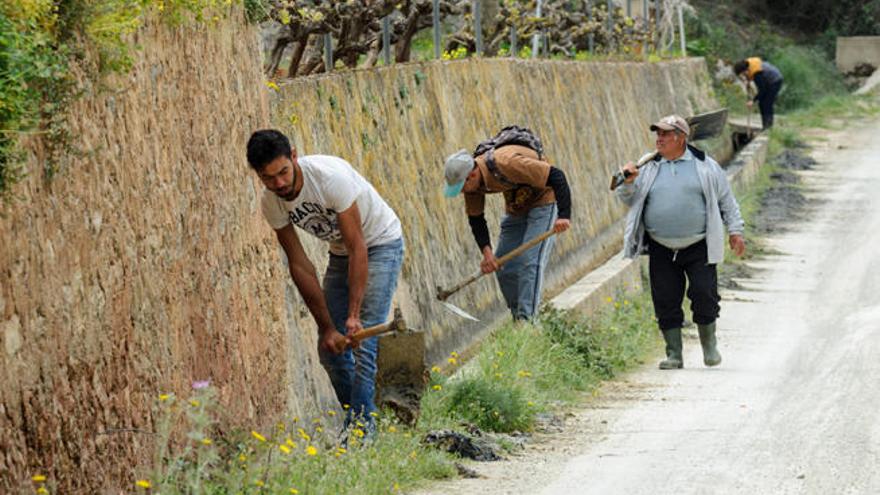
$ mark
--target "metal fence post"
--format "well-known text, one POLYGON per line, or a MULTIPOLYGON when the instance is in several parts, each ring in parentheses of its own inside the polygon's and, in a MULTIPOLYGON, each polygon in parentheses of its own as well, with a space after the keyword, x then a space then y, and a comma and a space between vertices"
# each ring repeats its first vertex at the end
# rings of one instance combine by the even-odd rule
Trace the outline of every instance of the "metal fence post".
POLYGON ((653 0, 654 6, 654 26, 652 40, 653 38, 654 50, 657 54, 661 51, 659 46, 660 12, 660 4, 661 0, 653 0))
POLYGON ((678 13, 679 30, 680 44, 682 56, 687 56, 686 51, 686 37, 683 16, 683 7, 679 3, 677 15, 678 13))
POLYGON ((614 44, 612 40, 613 34, 612 0, 606 0, 607 15, 606 18, 606 26, 608 38, 608 44, 607 49, 609 53, 613 51, 614 47, 614 44))
POLYGON ((518 49, 517 45, 518 37, 517 30, 515 25, 510 25, 510 55, 515 58, 517 57, 517 53, 518 49))
POLYGON ((391 50, 390 46, 391 42, 390 15, 383 18, 382 25, 383 55, 384 63, 386 66, 391 64, 391 50))
MULTIPOLYGON (((536 58, 538 56, 539 46, 539 41, 540 34, 537 33, 533 35, 532 44, 532 58, 536 58)), ((537 0, 536 11, 535 15, 537 19, 541 17, 542 0, 537 0)))
POLYGON ((324 49, 324 54, 325 72, 329 72, 333 70, 333 55, 332 38, 329 33, 325 33, 323 37, 324 49))
POLYGON ((476 54, 482 55, 483 51, 482 26, 481 23, 481 0, 473 0, 474 24, 476 54))
MULTIPOLYGON (((594 33, 591 31, 588 35, 588 50, 590 54, 594 53, 595 45, 594 33)), ((592 8, 592 4, 591 0, 585 0, 586 8, 587 12, 587 16, 590 22, 592 22, 592 15, 593 13, 592 8)))
POLYGON ((645 21, 645 23, 646 27, 649 23, 648 24, 649 13, 648 4, 648 0, 643 0, 643 17, 645 21))
POLYGON ((433 0, 433 31, 434 53, 435 60, 441 58, 441 45, 440 9, 439 11, 440 0, 433 0))

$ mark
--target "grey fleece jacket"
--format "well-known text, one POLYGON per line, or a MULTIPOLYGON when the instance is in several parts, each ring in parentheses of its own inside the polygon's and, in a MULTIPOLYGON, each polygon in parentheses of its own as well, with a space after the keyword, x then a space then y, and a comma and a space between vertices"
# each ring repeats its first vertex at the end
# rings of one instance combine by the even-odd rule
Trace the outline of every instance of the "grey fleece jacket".
MULTIPOLYGON (((706 203, 707 222, 706 227, 706 239, 708 251, 708 264, 719 264, 723 261, 725 237, 724 226, 730 234, 742 234, 744 227, 738 204, 731 190, 725 172, 716 161, 697 148, 689 147, 695 158, 696 167, 706 203)), ((646 199, 660 168, 659 155, 642 167, 634 183, 621 185, 616 191, 617 197, 630 207, 626 222, 624 238, 624 255, 630 259, 647 252, 643 215, 646 199)))

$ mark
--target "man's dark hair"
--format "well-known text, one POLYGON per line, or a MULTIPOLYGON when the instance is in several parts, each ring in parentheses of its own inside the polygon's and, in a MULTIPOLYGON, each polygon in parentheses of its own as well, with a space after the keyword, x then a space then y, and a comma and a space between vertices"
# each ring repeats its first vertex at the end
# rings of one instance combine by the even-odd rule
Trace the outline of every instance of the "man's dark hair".
POLYGON ((250 165, 254 170, 259 171, 271 162, 282 156, 290 157, 292 150, 289 140, 284 134, 277 130, 271 129, 264 129, 256 131, 252 134, 247 144, 247 159, 250 165))
POLYGON ((733 70, 736 75, 740 75, 748 69, 749 64, 747 60, 741 60, 737 62, 733 65, 733 70))

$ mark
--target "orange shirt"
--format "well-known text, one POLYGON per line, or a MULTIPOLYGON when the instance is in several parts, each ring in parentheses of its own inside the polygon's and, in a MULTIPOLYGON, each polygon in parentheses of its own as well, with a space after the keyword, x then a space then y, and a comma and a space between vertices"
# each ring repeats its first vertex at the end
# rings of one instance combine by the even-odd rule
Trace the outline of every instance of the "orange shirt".
POLYGON ((745 60, 748 62, 747 77, 749 81, 754 80, 755 75, 762 70, 762 62, 761 58, 757 57, 752 57, 745 60))

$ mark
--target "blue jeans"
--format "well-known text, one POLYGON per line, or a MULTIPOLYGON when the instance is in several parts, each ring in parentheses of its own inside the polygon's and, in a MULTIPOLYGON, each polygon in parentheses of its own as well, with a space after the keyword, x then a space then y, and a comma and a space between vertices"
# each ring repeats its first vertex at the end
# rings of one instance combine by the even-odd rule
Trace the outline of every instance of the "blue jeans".
MULTIPOLYGON (((374 402, 376 366, 378 338, 374 337, 362 341, 358 349, 347 348, 343 353, 336 355, 319 348, 320 361, 328 374, 340 404, 349 406, 346 423, 359 416, 366 423, 372 423, 370 413, 376 410, 374 402)), ((403 239, 398 239, 387 244, 370 247, 368 251, 368 278, 362 303, 360 317, 364 328, 386 322, 401 268, 404 249, 403 239)), ((331 255, 323 282, 324 295, 330 316, 337 331, 345 335, 346 331, 345 324, 348 314, 348 257, 331 255)))
MULTIPOLYGON (((508 262, 495 273, 502 293, 514 319, 531 319, 539 309, 543 285, 543 276, 556 236, 552 236, 508 262)), ((495 255, 500 257, 533 238, 551 229, 557 217, 557 207, 554 203, 533 208, 521 216, 507 215, 502 219, 498 245, 495 255)))

